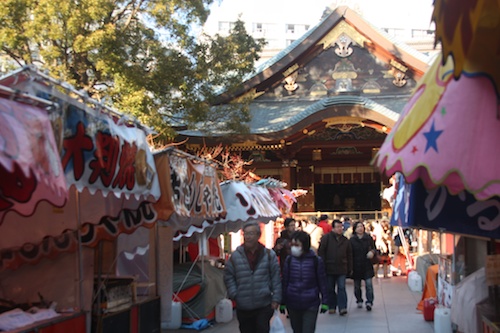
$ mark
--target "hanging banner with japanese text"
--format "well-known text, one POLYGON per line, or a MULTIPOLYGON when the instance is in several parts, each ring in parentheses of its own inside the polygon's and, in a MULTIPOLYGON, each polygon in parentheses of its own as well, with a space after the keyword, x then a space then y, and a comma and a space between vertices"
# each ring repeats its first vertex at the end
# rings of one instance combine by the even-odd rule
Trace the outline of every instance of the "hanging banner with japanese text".
POLYGON ((161 196, 157 202, 152 205, 158 214, 158 219, 164 221, 175 230, 186 230, 192 225, 197 226, 201 226, 204 220, 214 220, 225 216, 226 211, 215 167, 207 163, 194 163, 192 158, 188 155, 174 150, 168 150, 154 155, 161 191, 161 196))
POLYGON ((209 237, 214 237, 224 232, 235 232, 242 228, 244 223, 253 222, 267 223, 281 216, 282 213, 275 200, 267 187, 257 185, 249 184, 239 181, 226 181, 221 184, 222 195, 226 204, 227 213, 225 218, 214 220, 205 220, 201 226, 192 226, 186 231, 178 231, 174 237, 174 242, 180 242, 184 244, 197 241, 201 233, 206 232, 209 237))
POLYGON ((66 110, 64 128, 63 148, 61 154, 61 159, 68 184, 74 184, 79 191, 87 187, 92 194, 99 190, 105 196, 111 193, 118 197, 123 195, 128 198, 131 196, 159 198, 159 188, 154 160, 147 143, 145 133, 139 128, 125 124, 116 124, 114 118, 99 112, 90 113, 74 105, 69 105, 66 110))

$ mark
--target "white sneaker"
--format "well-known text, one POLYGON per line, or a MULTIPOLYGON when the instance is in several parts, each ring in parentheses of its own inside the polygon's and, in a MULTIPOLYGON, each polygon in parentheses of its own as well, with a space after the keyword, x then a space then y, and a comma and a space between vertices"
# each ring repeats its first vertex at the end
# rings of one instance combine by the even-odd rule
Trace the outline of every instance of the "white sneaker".
POLYGON ((363 303, 361 302, 362 303, 357 303, 357 308, 362 308, 363 307, 363 303))

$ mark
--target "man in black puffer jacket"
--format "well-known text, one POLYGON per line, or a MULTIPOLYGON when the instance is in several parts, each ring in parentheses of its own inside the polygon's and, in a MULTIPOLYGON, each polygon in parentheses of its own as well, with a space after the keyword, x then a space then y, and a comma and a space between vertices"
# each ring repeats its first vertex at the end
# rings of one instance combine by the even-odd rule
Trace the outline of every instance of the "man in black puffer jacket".
POLYGON ((322 258, 325 263, 328 280, 328 286, 329 314, 335 314, 338 306, 339 314, 343 316, 347 314, 347 296, 345 287, 346 277, 352 274, 352 255, 351 244, 347 238, 343 234, 343 223, 339 220, 335 219, 333 222, 333 227, 332 231, 322 237, 318 251, 318 255, 322 258))

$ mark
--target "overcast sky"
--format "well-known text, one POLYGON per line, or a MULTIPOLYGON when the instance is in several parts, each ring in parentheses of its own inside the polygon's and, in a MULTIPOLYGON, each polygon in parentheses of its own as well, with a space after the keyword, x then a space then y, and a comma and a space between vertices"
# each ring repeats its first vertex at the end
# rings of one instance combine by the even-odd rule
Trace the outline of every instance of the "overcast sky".
POLYGON ((431 27, 430 21, 433 7, 432 6, 433 0, 332 0, 224 0, 220 1, 216 0, 212 8, 212 13, 206 25, 216 25, 220 17, 230 15, 234 17, 241 12, 243 22, 260 22, 264 23, 281 22, 285 20, 295 23, 316 24, 319 20, 325 8, 330 5, 337 6, 346 5, 361 12, 364 18, 376 26, 387 28, 403 28, 426 29, 431 27))

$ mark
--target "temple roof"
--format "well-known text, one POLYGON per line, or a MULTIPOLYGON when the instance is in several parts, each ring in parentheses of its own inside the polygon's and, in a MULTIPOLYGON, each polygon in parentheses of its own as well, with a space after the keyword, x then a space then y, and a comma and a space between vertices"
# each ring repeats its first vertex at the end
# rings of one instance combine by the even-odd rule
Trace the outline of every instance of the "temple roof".
MULTIPOLYGON (((258 67, 253 74, 248 76, 236 92, 220 94, 217 104, 221 106, 244 97, 250 97, 252 101, 249 106, 252 119, 249 124, 250 133, 247 138, 266 141, 288 136, 295 132, 331 117, 354 117, 368 119, 373 122, 392 127, 412 93, 417 81, 422 77, 428 67, 429 57, 396 40, 366 21, 355 12, 347 7, 339 7, 285 49, 269 60, 258 67)), ((203 132, 187 130, 179 132, 182 136, 193 137, 204 137, 203 132)), ((215 137, 224 135, 224 133, 211 132, 210 136, 215 137)))

